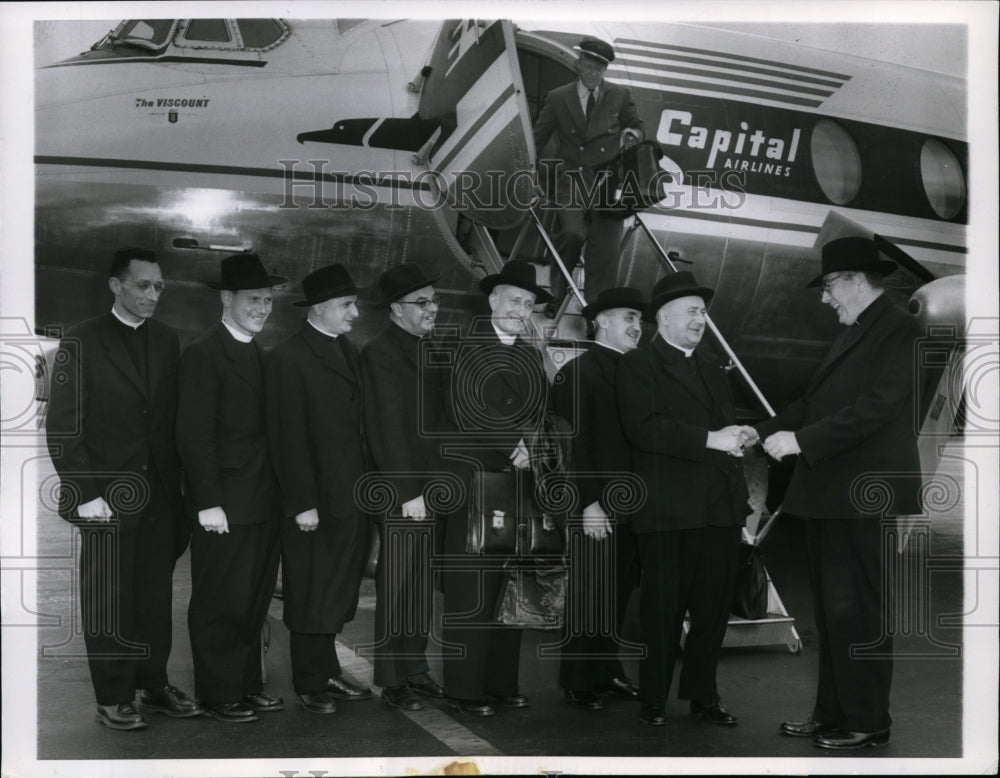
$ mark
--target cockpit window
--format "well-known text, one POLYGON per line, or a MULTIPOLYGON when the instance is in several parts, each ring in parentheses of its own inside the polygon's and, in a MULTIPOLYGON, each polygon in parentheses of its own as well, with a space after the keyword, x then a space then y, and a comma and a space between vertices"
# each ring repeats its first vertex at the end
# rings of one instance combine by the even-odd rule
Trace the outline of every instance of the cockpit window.
POLYGON ((262 49, 272 46, 282 39, 285 34, 285 29, 274 19, 238 19, 237 24, 245 47, 251 49, 262 49))
POLYGON ((227 42, 231 39, 225 19, 197 19, 189 21, 184 36, 188 41, 211 42, 227 42))
POLYGON ((113 45, 118 44, 127 44, 156 51, 165 47, 169 41, 175 24, 175 20, 126 20, 101 43, 109 42, 113 45))

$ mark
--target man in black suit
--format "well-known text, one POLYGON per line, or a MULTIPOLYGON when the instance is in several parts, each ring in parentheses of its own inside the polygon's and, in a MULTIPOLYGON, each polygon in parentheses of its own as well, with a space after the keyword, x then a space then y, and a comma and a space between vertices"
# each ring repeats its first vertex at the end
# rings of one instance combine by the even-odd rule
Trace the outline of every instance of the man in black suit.
POLYGON ((81 527, 80 575, 82 620, 90 670, 97 703, 97 720, 112 730, 144 729, 148 723, 134 705, 135 690, 141 689, 140 702, 145 709, 176 717, 196 716, 203 712, 195 701, 168 682, 167 665, 172 636, 172 573, 186 529, 180 487, 180 471, 174 442, 179 344, 176 332, 152 319, 164 285, 156 254, 144 248, 124 248, 115 252, 108 283, 115 300, 111 311, 67 331, 52 379, 47 431, 49 449, 62 483, 61 517, 81 527))
POLYGON ((191 538, 192 595, 187 613, 195 673, 195 692, 208 715, 225 722, 256 721, 255 711, 282 710, 282 699, 263 694, 260 634, 274 588, 278 562, 278 497, 268 450, 262 350, 253 338, 262 329, 272 310, 273 287, 286 279, 269 275, 256 254, 237 254, 221 261, 221 280, 207 285, 220 291, 222 320, 191 343, 184 352, 180 367, 177 442, 185 472, 189 510, 198 521, 191 538))
POLYGON ((638 586, 640 570, 637 545, 626 518, 610 506, 607 489, 618 479, 631 473, 631 451, 619 418, 615 381, 617 365, 622 356, 637 347, 641 336, 641 316, 646 306, 638 290, 623 287, 606 290, 582 310, 584 316, 595 327, 594 342, 586 352, 563 367, 554 380, 552 394, 554 410, 567 421, 573 435, 571 465, 581 519, 580 526, 570 526, 567 623, 560 667, 560 683, 570 704, 583 709, 598 710, 602 708, 601 692, 611 692, 636 700, 640 692, 626 676, 617 654, 624 616, 632 590, 638 586), (593 614, 594 622, 587 622, 588 614, 593 614))
MULTIPOLYGON (((534 126, 535 147, 540 157, 553 134, 557 140, 556 154, 560 162, 555 179, 556 190, 553 199, 559 207, 560 231, 556 247, 568 270, 573 271, 586 243, 586 299, 594 301, 601 290, 615 286, 622 221, 602 217, 599 211, 602 175, 617 156, 621 146, 642 140, 643 126, 631 89, 626 86, 606 82, 603 78, 608 66, 616 58, 612 45, 588 35, 574 47, 579 54, 577 66, 578 80, 549 91, 534 126)), ((553 264, 550 282, 556 306, 561 301, 567 286, 565 279, 553 264)))
POLYGON ((444 414, 443 390, 431 371, 421 370, 421 342, 432 332, 441 301, 433 286, 439 277, 427 277, 417 265, 403 264, 385 271, 378 280, 382 307, 389 308, 389 323, 362 351, 361 362, 365 388, 365 431, 375 465, 394 490, 396 501, 378 522, 381 544, 376 577, 375 684, 382 687, 382 699, 393 707, 414 711, 424 707, 414 692, 430 697, 443 697, 443 688, 428 675, 428 663, 425 657, 433 598, 430 558, 444 524, 438 525, 426 497, 436 478, 448 470, 440 456, 437 439, 427 433, 440 429, 440 419, 444 414))
POLYGON ((273 350, 267 366, 268 430, 272 459, 285 504, 281 524, 284 621, 289 630, 293 683, 299 702, 307 711, 324 714, 336 712, 336 702, 370 699, 370 689, 356 685, 343 676, 336 652, 336 636, 355 615, 368 544, 369 520, 355 500, 354 490, 369 468, 363 432, 363 387, 357 353, 345 336, 358 316, 356 287, 347 269, 340 265, 328 265, 313 272, 301 281, 305 300, 294 303, 310 310, 299 332, 273 350))
MULTIPOLYGON (((479 286, 488 297, 491 317, 475 320, 471 334, 455 346, 456 352, 446 390, 448 415, 457 431, 456 447, 480 471, 498 473, 510 468, 528 469, 532 436, 541 428, 546 407, 548 386, 540 352, 526 338, 534 303, 552 300, 546 291, 536 284, 534 266, 520 260, 511 260, 499 272, 482 279, 479 286)), ((495 704, 510 708, 528 707, 528 700, 518 690, 518 666, 522 630, 498 624, 494 615, 508 577, 503 556, 472 555, 466 552, 467 516, 457 511, 447 519, 444 544, 444 644, 460 646, 464 656, 444 658, 444 688, 452 707, 473 715, 493 716, 495 704)))
POLYGON ((844 328, 813 378, 804 396, 773 418, 756 426, 768 454, 776 459, 798 455, 783 505, 784 512, 807 519, 807 548, 820 647, 818 688, 813 713, 803 721, 785 721, 780 728, 787 735, 813 738, 816 746, 833 749, 854 749, 888 744, 890 731, 889 698, 892 674, 892 637, 884 629, 891 587, 883 561, 883 536, 894 529, 897 516, 921 514, 921 482, 914 409, 914 353, 920 327, 910 315, 895 307, 883 289, 882 277, 895 269, 895 263, 881 258, 875 241, 865 237, 848 237, 831 241, 822 248, 822 273, 808 285, 822 288, 822 302, 832 307, 844 328), (877 504, 865 500, 870 491, 888 497, 877 504), (869 646, 869 653, 852 654, 858 646, 869 646))
POLYGON ((649 311, 658 328, 653 341, 620 358, 616 382, 619 407, 625 433, 632 446, 633 470, 646 486, 645 502, 630 518, 640 551, 643 575, 640 609, 641 632, 648 651, 640 670, 641 720, 652 725, 665 724, 665 708, 686 612, 690 612, 690 629, 686 639, 678 697, 689 700, 692 715, 716 724, 732 725, 738 722, 722 703, 716 687, 716 669, 732 603, 742 528, 750 508, 740 459, 742 455, 741 436, 753 431, 738 427, 726 373, 714 356, 698 348, 706 326, 705 305, 714 291, 698 285, 690 272, 676 272, 660 280, 654 288, 649 311))

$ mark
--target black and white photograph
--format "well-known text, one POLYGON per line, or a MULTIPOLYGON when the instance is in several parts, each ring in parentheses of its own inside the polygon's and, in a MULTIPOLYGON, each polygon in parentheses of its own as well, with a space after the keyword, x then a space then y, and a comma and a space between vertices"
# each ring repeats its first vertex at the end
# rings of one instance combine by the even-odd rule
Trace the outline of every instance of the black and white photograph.
POLYGON ((3 776, 247 776, 555 774, 997 774, 1000 650, 1000 310, 998 290, 998 5, 990 2, 469 2, 0 3, 0 496, 3 776))

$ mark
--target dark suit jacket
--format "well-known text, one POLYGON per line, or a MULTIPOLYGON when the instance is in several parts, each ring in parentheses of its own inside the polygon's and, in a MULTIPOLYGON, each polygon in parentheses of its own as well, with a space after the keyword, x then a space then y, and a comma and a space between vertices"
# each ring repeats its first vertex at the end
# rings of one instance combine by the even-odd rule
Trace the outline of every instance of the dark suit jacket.
MULTIPOLYGON (((263 372, 239 358, 239 349, 245 346, 236 341, 220 321, 192 342, 184 351, 180 366, 177 444, 186 475, 188 504, 194 512, 216 506, 224 508, 229 524, 254 524, 274 519, 275 484, 268 449, 263 372)), ((251 347, 256 353, 259 366, 263 367, 263 352, 254 340, 251 347)))
POLYGON ((625 86, 602 81, 599 90, 599 97, 589 120, 585 116, 577 92, 577 80, 549 91, 534 126, 534 139, 537 153, 541 157, 550 138, 554 133, 557 139, 556 154, 561 161, 559 202, 565 202, 565 175, 573 171, 582 175, 584 182, 591 182, 598 171, 615 159, 618 153, 621 133, 626 128, 638 130, 642 138, 643 123, 639 115, 631 89, 625 86))
POLYGON ((533 435, 541 429, 548 401, 548 384, 540 351, 519 336, 513 345, 508 346, 502 343, 493 328, 490 319, 486 317, 475 321, 469 337, 448 343, 454 354, 445 384, 446 408, 449 419, 456 429, 457 440, 465 449, 465 454, 478 461, 485 471, 500 472, 510 464, 510 456, 521 439, 530 447, 533 435))
POLYGON ((695 375, 686 362, 683 352, 669 345, 658 334, 649 344, 642 346, 620 358, 616 379, 619 410, 626 436, 632 446, 632 460, 635 473, 644 481, 647 492, 646 502, 631 517, 632 530, 637 533, 714 526, 741 526, 750 512, 747 502, 748 493, 740 460, 705 447, 708 432, 737 422, 727 376, 714 356, 698 348, 694 353, 699 375, 695 375))
POLYGON ((420 344, 427 346, 430 342, 410 334, 391 321, 362 351, 361 362, 365 395, 365 434, 375 466, 395 488, 399 501, 393 508, 422 494, 437 474, 449 474, 455 470, 454 461, 445 461, 441 455, 442 434, 449 424, 445 416, 445 399, 440 372, 420 368, 420 344))
MULTIPOLYGON (((616 368, 622 354, 612 349, 593 343, 586 352, 565 365, 555 377, 552 390, 553 410, 567 421, 573 436, 571 460, 571 470, 579 497, 578 513, 595 501, 600 501, 608 516, 614 515, 602 498, 605 490, 619 473, 631 474, 631 448, 625 436, 619 415, 615 381, 616 368)), ((625 516, 619 514, 614 517, 620 520, 625 516)))
POLYGON ((880 296, 862 313, 855 325, 844 329, 820 366, 803 397, 757 428, 763 439, 777 430, 793 430, 801 449, 784 502, 784 511, 805 517, 830 518, 919 514, 921 484, 914 404, 914 348, 921 331, 914 317, 895 307, 886 295, 880 296), (890 489, 889 496, 878 486, 879 482, 890 489))
POLYGON ((174 330, 154 320, 146 320, 148 383, 141 379, 111 312, 73 327, 65 334, 52 376, 47 423, 47 438, 54 465, 65 487, 72 489, 74 498, 61 505, 60 516, 71 521, 76 507, 102 495, 120 518, 143 513, 135 492, 129 495, 128 480, 137 478, 148 484, 148 474, 155 470, 173 516, 180 519, 184 513, 180 491, 180 471, 174 438, 177 399, 178 337, 174 330))

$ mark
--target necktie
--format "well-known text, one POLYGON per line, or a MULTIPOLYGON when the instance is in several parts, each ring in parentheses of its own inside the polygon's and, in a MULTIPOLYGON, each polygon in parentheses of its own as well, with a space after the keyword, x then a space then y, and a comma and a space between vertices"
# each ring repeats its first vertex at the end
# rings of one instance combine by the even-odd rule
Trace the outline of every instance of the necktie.
POLYGON ((596 102, 593 89, 588 89, 588 97, 586 107, 586 118, 589 120, 594 108, 596 102))

